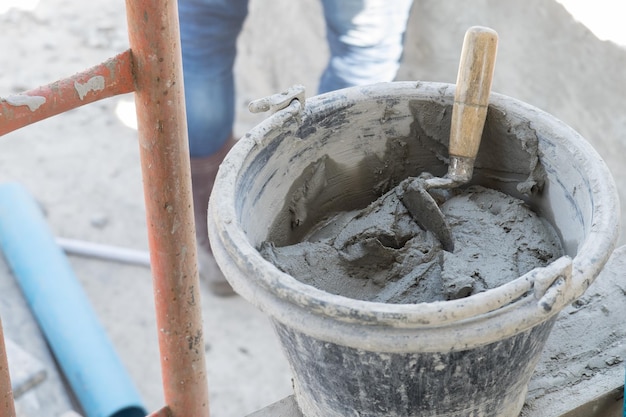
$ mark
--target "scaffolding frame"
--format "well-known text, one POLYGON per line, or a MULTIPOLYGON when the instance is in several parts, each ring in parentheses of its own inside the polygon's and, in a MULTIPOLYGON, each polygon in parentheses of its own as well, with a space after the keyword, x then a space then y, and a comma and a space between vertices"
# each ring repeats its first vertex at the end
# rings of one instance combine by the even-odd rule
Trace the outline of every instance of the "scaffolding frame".
MULTIPOLYGON (((209 403, 202 323, 188 145, 177 2, 169 0, 126 0, 129 43, 129 49, 102 63, 70 77, 25 92, 0 99, 0 136, 44 119, 96 101, 122 94, 134 92, 137 112, 138 134, 156 315, 165 406, 149 415, 157 417, 209 416, 209 403)), ((15 409, 1 323, 0 321, 0 416, 15 417, 15 409)))

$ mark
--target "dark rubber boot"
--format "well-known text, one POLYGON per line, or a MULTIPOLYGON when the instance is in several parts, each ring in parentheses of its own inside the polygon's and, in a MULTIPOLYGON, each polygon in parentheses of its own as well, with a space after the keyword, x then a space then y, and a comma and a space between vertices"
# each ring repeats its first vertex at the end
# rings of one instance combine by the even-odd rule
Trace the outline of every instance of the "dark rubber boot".
POLYGON ((201 158, 191 158, 191 171, 195 226, 198 251, 199 272, 201 277, 206 280, 212 293, 218 296, 231 296, 235 293, 214 260, 208 236, 207 221, 207 215, 208 203, 219 166, 228 152, 237 141, 231 136, 218 152, 210 156, 201 158))

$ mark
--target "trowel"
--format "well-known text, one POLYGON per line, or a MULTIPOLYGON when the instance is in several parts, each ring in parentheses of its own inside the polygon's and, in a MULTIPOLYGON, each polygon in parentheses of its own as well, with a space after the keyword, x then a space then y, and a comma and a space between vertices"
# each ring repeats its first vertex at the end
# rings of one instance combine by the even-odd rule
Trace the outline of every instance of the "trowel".
POLYGON ((468 29, 465 35, 461 54, 452 113, 452 118, 449 142, 449 162, 447 174, 443 177, 435 177, 427 173, 405 179, 398 187, 398 196, 417 223, 423 228, 432 232, 440 241, 444 250, 454 252, 454 243, 451 230, 433 196, 428 191, 432 189, 448 189, 460 186, 470 181, 472 177, 474 164, 479 148, 487 111, 496 55, 498 37, 495 31, 487 27, 475 26, 468 29))

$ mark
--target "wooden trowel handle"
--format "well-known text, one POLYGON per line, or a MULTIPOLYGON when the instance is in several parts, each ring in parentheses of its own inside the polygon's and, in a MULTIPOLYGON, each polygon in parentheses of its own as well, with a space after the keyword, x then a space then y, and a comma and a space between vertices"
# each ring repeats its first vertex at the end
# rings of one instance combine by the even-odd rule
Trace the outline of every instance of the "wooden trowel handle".
POLYGON ((459 66, 452 116, 451 130, 449 147, 450 161, 448 176, 457 182, 468 182, 472 176, 474 161, 478 152, 486 116, 495 64, 498 36, 494 30, 486 27, 475 26, 468 29, 465 35, 459 66))

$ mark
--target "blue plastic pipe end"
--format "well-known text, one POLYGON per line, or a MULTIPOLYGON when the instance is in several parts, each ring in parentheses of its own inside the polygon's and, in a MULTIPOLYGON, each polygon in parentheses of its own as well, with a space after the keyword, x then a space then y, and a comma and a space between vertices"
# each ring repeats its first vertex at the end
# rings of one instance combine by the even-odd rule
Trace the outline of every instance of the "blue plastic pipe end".
POLYGON ((88 417, 137 417, 147 415, 136 390, 97 317, 87 296, 75 275, 63 251, 58 247, 37 203, 21 185, 16 183, 1 183, 0 188, 0 247, 35 317, 81 406, 88 417))
POLYGON ((139 407, 131 407, 120 410, 111 416, 112 417, 145 417, 147 413, 146 413, 144 409, 139 407))

